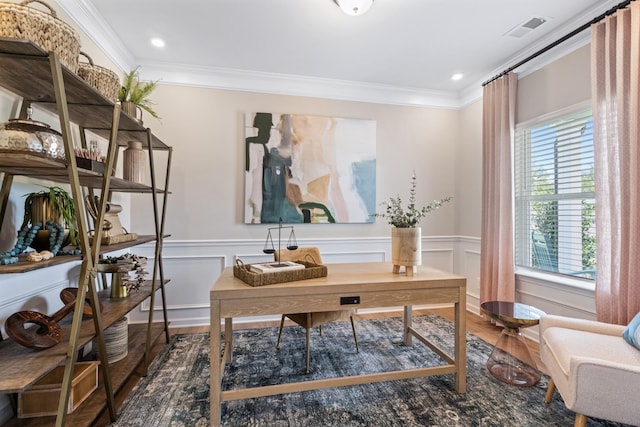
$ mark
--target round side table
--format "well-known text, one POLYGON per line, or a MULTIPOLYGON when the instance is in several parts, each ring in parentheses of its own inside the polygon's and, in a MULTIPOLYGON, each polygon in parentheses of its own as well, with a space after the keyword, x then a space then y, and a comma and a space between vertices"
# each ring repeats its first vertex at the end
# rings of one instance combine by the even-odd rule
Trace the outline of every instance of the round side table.
POLYGON ((545 313, 541 310, 525 304, 499 301, 488 301, 481 304, 482 313, 500 323, 504 328, 487 362, 487 368, 494 377, 506 383, 521 386, 533 386, 540 380, 541 374, 538 370, 524 338, 520 332, 520 328, 537 325, 540 319, 545 313))

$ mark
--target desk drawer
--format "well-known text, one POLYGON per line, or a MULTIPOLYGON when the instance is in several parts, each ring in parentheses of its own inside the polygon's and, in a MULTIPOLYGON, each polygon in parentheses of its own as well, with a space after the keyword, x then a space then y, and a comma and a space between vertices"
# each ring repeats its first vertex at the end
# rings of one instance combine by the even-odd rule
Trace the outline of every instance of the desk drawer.
POLYGON ((372 292, 323 294, 317 295, 265 297, 258 300, 250 299, 230 299, 220 301, 221 307, 221 317, 230 317, 305 312, 359 308, 391 307, 409 305, 453 303, 460 301, 459 292, 464 292, 464 287, 458 288, 399 290, 393 290, 372 292), (341 304, 341 297, 351 301, 352 297, 359 297, 360 304, 341 304))

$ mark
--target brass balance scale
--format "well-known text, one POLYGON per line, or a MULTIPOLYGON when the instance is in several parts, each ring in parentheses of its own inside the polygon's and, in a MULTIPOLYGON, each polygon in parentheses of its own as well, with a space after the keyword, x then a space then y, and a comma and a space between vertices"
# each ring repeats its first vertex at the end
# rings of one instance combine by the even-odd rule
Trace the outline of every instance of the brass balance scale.
POLYGON ((276 264, 272 264, 272 267, 284 267, 288 265, 286 264, 280 263, 281 257, 281 237, 282 229, 291 229, 289 237, 287 242, 286 249, 291 250, 295 250, 299 248, 297 243, 293 226, 282 226, 282 220, 280 217, 278 227, 274 227, 268 228, 268 232, 263 250, 264 254, 275 254, 276 252, 273 241, 271 233, 272 230, 278 230, 278 247, 277 252, 278 254, 276 260, 279 262, 276 264))

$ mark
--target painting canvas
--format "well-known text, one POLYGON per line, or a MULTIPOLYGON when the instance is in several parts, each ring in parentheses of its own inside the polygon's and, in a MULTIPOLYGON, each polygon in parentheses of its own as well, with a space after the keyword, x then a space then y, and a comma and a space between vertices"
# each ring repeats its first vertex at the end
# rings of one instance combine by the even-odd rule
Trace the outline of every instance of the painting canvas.
POLYGON ((255 112, 245 114, 245 223, 303 223, 371 223, 376 219, 371 216, 376 207, 376 122, 371 120, 340 118, 307 115, 255 112))

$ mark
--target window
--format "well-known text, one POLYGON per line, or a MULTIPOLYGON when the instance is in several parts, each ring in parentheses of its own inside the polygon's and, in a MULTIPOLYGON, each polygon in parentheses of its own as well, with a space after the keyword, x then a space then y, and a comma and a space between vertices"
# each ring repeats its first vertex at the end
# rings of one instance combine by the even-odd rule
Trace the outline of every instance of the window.
POLYGON ((582 104, 582 108, 546 116, 517 126, 514 150, 515 234, 515 249, 516 265, 595 280, 595 244, 596 238, 595 215, 594 160, 592 117, 591 109, 582 104))

